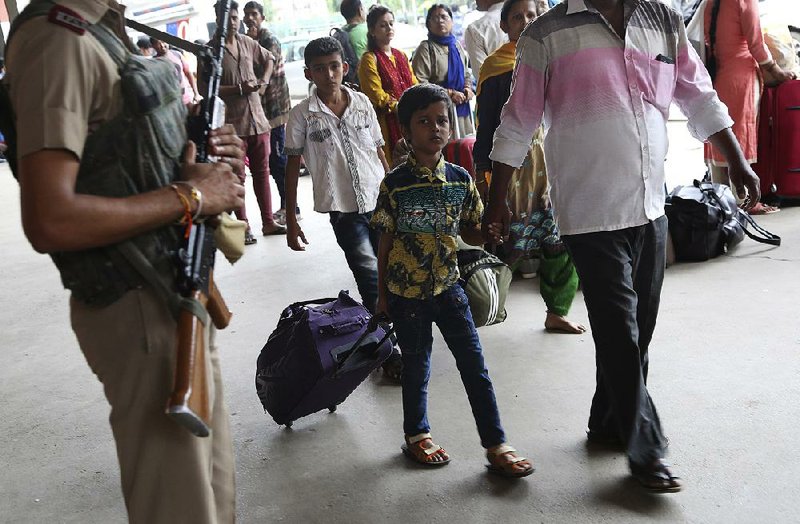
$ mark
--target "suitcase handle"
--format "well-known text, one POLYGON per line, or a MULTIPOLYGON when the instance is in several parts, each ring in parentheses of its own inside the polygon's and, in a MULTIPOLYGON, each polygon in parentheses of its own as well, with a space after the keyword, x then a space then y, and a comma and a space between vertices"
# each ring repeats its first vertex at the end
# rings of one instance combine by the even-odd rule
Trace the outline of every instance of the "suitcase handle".
MULTIPOLYGON (((366 338, 369 335, 377 330, 381 323, 388 319, 384 316, 380 315, 376 315, 371 318, 364 333, 347 349, 342 351, 332 350, 332 356, 335 363, 336 363, 333 377, 336 378, 344 372, 346 366, 356 360, 358 355, 366 353, 370 360, 387 341, 395 331, 393 326, 387 329, 385 334, 376 345, 374 350, 370 352, 358 351, 359 346, 366 338)), ((345 371, 351 371, 369 364, 369 360, 363 363, 355 365, 345 371)))
POLYGON ((293 309, 304 306, 312 304, 324 304, 330 302, 336 301, 339 297, 334 297, 330 298, 322 298, 314 299, 303 301, 295 302, 288 306, 287 309, 293 309))
POLYGON ((342 290, 337 297, 312 299, 293 303, 285 309, 293 309, 304 306, 312 304, 324 304, 330 302, 334 302, 344 297, 348 298, 353 302, 358 303, 353 299, 351 298, 348 291, 342 290))
POLYGON ((282 311, 281 318, 288 318, 294 315, 297 311, 299 309, 312 304, 324 304, 337 301, 345 297, 355 304, 359 304, 355 300, 350 297, 348 291, 340 291, 339 296, 338 297, 320 298, 296 302, 291 304, 282 311))
POLYGON ((353 320, 337 324, 333 324, 322 326, 318 329, 321 334, 338 336, 338 335, 350 333, 361 329, 365 322, 363 318, 360 317, 353 320))

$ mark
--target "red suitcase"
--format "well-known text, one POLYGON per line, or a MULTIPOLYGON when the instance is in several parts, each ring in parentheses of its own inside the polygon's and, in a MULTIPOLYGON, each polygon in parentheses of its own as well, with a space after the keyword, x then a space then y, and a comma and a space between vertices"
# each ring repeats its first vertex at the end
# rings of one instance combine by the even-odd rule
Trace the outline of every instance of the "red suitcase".
POLYGON ((777 87, 764 89, 760 106, 759 126, 758 161, 754 168, 761 181, 761 189, 763 197, 775 196, 779 197, 800 198, 800 80, 790 80, 777 87))
POLYGON ((460 166, 467 170, 470 175, 475 179, 475 172, 472 153, 475 141, 475 136, 470 136, 459 139, 452 140, 444 147, 443 154, 446 161, 460 166))

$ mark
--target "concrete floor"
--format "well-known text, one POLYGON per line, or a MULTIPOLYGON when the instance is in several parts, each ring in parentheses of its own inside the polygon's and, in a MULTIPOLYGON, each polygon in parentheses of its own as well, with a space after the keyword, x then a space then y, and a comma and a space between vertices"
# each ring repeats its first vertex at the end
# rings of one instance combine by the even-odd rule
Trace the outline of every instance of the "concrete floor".
MULTIPOLYGON (((774 250, 746 239, 733 253, 703 264, 680 264, 667 270, 659 325, 652 345, 650 390, 671 441, 670 459, 687 484, 684 493, 657 497, 643 492, 628 477, 623 455, 586 449, 584 431, 595 378, 592 337, 546 334, 543 329, 544 309, 535 280, 515 280, 509 300, 507 322, 479 330, 506 429, 512 443, 536 462, 538 471, 526 480, 512 482, 488 475, 466 399, 452 359, 439 337, 435 343, 430 412, 434 434, 455 458, 448 467, 432 471, 416 468, 400 454, 401 428, 400 390, 374 373, 335 414, 320 413, 297 421, 291 431, 278 426, 262 411, 253 386, 255 359, 284 306, 291 302, 356 288, 324 215, 311 212, 309 178, 301 179, 304 228, 311 243, 306 253, 290 252, 281 237, 262 238, 234 268, 220 258, 217 282, 236 316, 230 328, 220 334, 227 401, 232 414, 237 469, 239 522, 343 523, 626 522, 799 522, 794 484, 800 476, 796 443, 800 410, 800 328, 796 319, 800 308, 800 207, 758 219, 762 225, 783 236, 784 245, 774 250)), ((0 165, 0 224, 2 297, 0 343, 0 522, 112 523, 125 521, 114 449, 101 387, 87 367, 68 324, 67 297, 48 258, 34 253, 20 231, 17 187, 6 167, 0 165)), ((700 174, 698 144, 689 141, 683 127, 671 125, 673 149, 668 164, 673 184, 700 174)), ((588 323, 585 307, 579 294, 570 317, 588 323)))

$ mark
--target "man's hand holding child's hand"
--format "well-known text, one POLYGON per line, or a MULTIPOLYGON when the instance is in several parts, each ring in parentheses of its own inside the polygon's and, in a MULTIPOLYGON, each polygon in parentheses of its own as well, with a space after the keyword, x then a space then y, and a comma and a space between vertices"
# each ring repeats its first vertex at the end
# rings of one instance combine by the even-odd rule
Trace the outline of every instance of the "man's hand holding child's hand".
POLYGON ((487 241, 487 242, 495 244, 503 244, 504 240, 503 233, 503 224, 495 222, 484 225, 484 235, 487 241))

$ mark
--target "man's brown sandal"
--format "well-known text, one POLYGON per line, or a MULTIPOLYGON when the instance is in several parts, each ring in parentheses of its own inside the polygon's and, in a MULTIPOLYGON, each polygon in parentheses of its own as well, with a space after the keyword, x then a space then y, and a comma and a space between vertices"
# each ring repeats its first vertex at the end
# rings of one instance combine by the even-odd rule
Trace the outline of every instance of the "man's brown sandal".
POLYGON ((430 433, 423 433, 411 437, 405 436, 406 443, 401 448, 402 452, 417 463, 427 466, 441 466, 450 462, 450 458, 445 450, 432 442, 430 433), (422 445, 426 441, 430 441, 431 446, 426 448, 422 445))
POLYGON ((489 463, 486 467, 491 472, 505 477, 514 478, 519 478, 527 476, 533 473, 536 470, 528 459, 516 455, 517 450, 506 443, 486 450, 486 455, 489 463))

